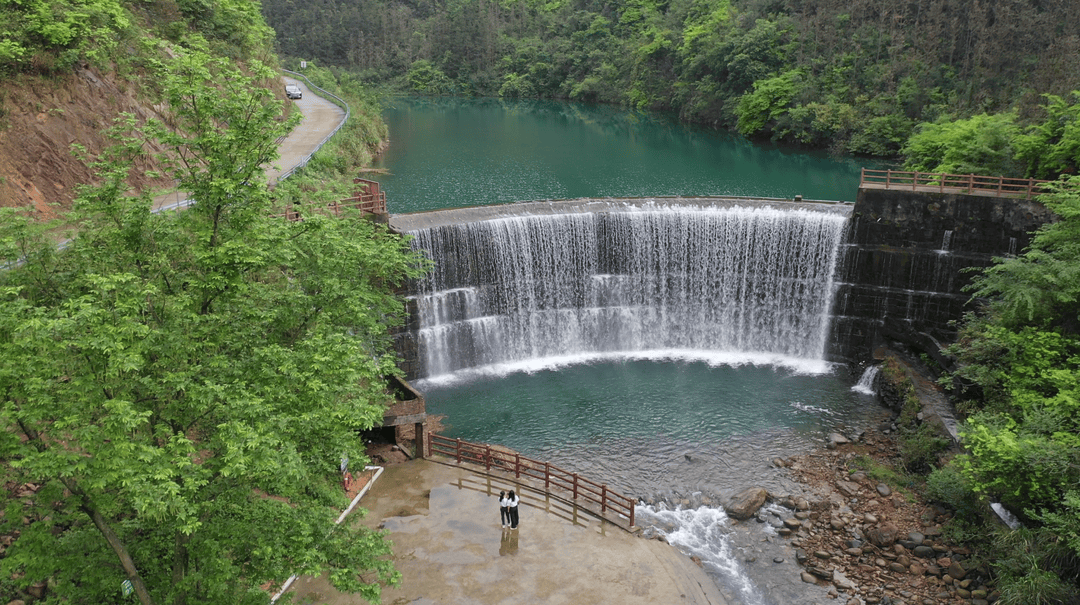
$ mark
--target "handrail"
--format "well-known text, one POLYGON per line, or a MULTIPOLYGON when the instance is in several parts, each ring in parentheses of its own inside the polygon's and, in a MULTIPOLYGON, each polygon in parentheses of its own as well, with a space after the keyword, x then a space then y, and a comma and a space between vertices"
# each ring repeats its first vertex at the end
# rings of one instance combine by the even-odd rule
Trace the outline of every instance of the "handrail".
POLYGON ((987 195, 997 197, 1023 197, 1028 199, 1047 191, 1043 184, 1051 182, 1047 180, 1010 178, 1002 176, 987 176, 970 174, 928 173, 916 171, 907 171, 881 170, 861 168, 860 188, 904 189, 913 191, 960 192, 977 195, 987 195))
POLYGON ((278 177, 279 181, 286 178, 292 174, 297 170, 305 166, 314 154, 319 151, 324 144, 345 125, 351 115, 351 110, 348 104, 341 98, 312 83, 306 75, 286 69, 282 69, 282 71, 303 79, 307 83, 309 87, 319 91, 333 100, 337 101, 337 105, 345 110, 345 115, 336 127, 318 143, 313 151, 307 155, 296 165, 289 170, 278 177))
POLYGON ((453 439, 429 432, 427 436, 425 455, 436 453, 455 459, 457 463, 467 462, 483 466, 485 471, 500 470, 511 473, 518 479, 522 477, 543 483, 545 492, 554 495, 553 487, 570 494, 575 504, 582 500, 586 505, 597 505, 601 517, 609 520, 607 514, 609 510, 620 517, 628 519, 628 529, 635 526, 635 500, 622 495, 603 484, 596 483, 577 474, 554 466, 549 463, 494 449, 490 445, 466 442, 460 439, 453 439))

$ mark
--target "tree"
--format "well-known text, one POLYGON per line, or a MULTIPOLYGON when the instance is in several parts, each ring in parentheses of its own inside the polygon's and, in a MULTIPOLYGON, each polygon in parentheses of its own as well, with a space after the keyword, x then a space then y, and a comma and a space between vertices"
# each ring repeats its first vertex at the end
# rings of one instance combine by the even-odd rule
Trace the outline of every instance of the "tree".
POLYGON ((420 267, 403 241, 366 220, 309 215, 300 223, 271 217, 273 198, 264 186, 263 166, 274 159, 275 141, 293 125, 265 85, 273 72, 254 64, 247 76, 195 49, 161 66, 158 80, 171 109, 176 133, 155 122, 136 129, 133 117, 116 130, 121 142, 99 165, 101 182, 79 195, 79 231, 62 252, 41 235, 43 230, 4 213, 0 244, 8 270, 0 272, 0 449, 9 481, 36 486, 32 497, 9 500, 0 532, 21 531, 0 565, 5 577, 18 572, 24 585, 49 579, 56 598, 72 602, 121 602, 121 581, 130 580, 141 603, 266 603, 270 595, 260 587, 298 573, 328 573, 336 586, 377 601, 380 585, 397 581, 382 534, 333 521, 345 503, 339 484, 342 457, 361 465, 365 459, 356 433, 380 420, 388 396, 384 376, 397 372, 385 329, 402 318, 402 304, 389 290, 420 267), (181 189, 194 192, 195 206, 179 215, 152 214, 146 195, 127 195, 126 174, 149 146, 148 137, 165 147, 181 189))

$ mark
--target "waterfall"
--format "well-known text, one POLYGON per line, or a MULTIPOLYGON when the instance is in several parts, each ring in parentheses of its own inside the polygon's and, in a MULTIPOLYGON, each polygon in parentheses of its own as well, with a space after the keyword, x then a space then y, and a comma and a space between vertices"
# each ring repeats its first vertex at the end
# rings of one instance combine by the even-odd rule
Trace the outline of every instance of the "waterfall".
POLYGON ((820 362, 824 356, 839 245, 845 233, 846 217, 836 212, 756 206, 646 208, 623 206, 597 212, 510 216, 472 222, 445 224, 411 230, 414 245, 435 259, 434 271, 415 285, 422 376, 432 377, 480 366, 503 366, 555 359, 586 359, 609 355, 727 356, 731 358, 777 363, 779 359, 820 362))
POLYGON ((866 368, 857 383, 851 390, 867 395, 874 395, 876 392, 874 388, 874 382, 880 369, 878 365, 871 365, 866 368))

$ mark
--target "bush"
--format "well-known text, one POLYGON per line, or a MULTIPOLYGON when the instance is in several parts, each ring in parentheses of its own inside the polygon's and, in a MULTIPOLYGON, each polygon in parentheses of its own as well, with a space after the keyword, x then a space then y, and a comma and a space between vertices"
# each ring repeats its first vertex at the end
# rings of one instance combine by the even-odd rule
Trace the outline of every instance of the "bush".
POLYGON ((999 532, 995 541, 995 549, 1000 555, 994 566, 999 574, 998 588, 1001 595, 998 603, 1004 605, 1059 605, 1071 602, 1080 596, 1080 592, 1063 579, 1059 572, 1068 570, 1053 564, 1062 560, 1058 557, 1062 548, 1055 537, 1048 532, 1021 529, 999 532))

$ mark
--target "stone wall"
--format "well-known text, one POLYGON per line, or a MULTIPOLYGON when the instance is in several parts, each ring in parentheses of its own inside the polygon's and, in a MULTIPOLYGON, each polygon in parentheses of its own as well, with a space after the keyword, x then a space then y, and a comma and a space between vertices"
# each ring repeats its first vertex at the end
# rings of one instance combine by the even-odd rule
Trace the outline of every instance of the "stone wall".
POLYGON ((869 358, 871 350, 886 340, 900 341, 933 354, 938 343, 946 343, 956 335, 950 322, 960 318, 969 307, 970 295, 963 291, 973 275, 964 268, 990 266, 993 258, 1022 252, 1030 242, 1032 232, 1054 216, 1043 205, 1029 200, 972 195, 876 189, 859 189, 840 271, 828 357, 835 361, 860 362, 869 358))

